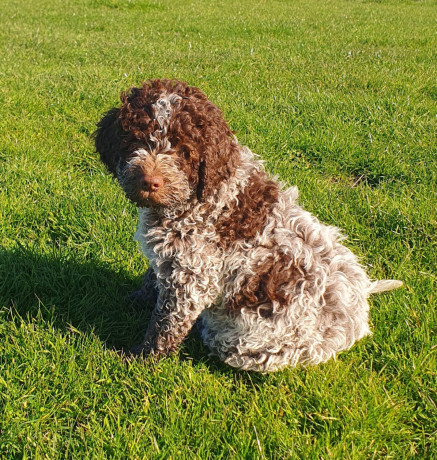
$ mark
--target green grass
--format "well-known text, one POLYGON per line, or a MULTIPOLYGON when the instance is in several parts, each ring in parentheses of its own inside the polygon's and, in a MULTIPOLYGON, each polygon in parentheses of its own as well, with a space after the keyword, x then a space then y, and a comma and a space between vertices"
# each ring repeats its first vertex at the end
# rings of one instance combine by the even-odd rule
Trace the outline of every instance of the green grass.
POLYGON ((0 10, 0 432, 0 458, 251 458, 343 459, 382 458, 437 458, 437 324, 436 301, 437 68, 436 1, 375 1, 329 0, 259 1, 35 0, 31 2, 3 0, 0 10), (125 297, 138 285, 146 264, 133 240, 137 214, 97 160, 90 137, 101 114, 118 101, 119 92, 150 77, 180 78, 202 88, 222 109, 240 140, 265 159, 268 169, 286 183, 299 185, 301 203, 325 222, 341 227, 349 237, 347 243, 362 259, 372 277, 404 279, 404 289, 371 298, 372 335, 335 360, 317 367, 291 369, 267 376, 235 371, 210 358, 195 333, 188 338, 179 354, 156 363, 150 360, 124 363, 115 350, 135 344, 148 321, 148 312, 137 314, 125 297))

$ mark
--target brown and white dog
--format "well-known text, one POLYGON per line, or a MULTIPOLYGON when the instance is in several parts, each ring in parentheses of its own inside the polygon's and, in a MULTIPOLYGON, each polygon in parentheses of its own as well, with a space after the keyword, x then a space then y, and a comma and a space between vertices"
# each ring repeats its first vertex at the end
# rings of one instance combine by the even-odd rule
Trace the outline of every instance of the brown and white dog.
POLYGON ((174 80, 152 80, 121 95, 121 107, 109 110, 98 124, 94 142, 101 159, 117 180, 127 197, 139 207, 139 226, 136 237, 151 264, 137 297, 157 301, 143 341, 133 352, 160 356, 175 351, 197 321, 200 327, 202 339, 212 352, 230 365, 242 369, 265 372, 300 363, 320 363, 351 347, 353 343, 369 333, 367 299, 370 294, 399 287, 402 283, 397 281, 370 281, 352 252, 340 243, 341 236, 337 228, 324 225, 297 205, 297 187, 284 189, 268 177, 261 162, 247 148, 240 145, 223 118, 221 111, 198 89, 174 80))

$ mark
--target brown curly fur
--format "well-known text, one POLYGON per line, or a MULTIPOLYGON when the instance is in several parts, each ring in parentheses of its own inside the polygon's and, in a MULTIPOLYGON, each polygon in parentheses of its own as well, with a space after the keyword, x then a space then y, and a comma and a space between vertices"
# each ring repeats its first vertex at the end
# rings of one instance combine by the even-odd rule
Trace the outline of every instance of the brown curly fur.
POLYGON ((222 113, 197 87, 190 87, 181 81, 163 79, 146 81, 139 87, 133 87, 121 94, 122 107, 110 109, 98 124, 95 134, 96 149, 110 172, 115 176, 118 162, 126 160, 131 152, 141 148, 151 151, 165 138, 182 159, 181 164, 190 183, 196 187, 197 198, 201 199, 212 192, 218 183, 232 175, 238 163, 238 146, 231 131, 223 118, 222 113), (163 131, 154 115, 152 107, 163 94, 174 94, 181 96, 173 110, 167 129, 163 131))
MULTIPOLYGON (((273 308, 274 302, 277 302, 281 307, 287 305, 297 286, 297 284, 303 282, 306 278, 305 268, 297 266, 290 256, 272 248, 272 252, 269 256, 262 260, 255 266, 251 275, 246 277, 230 303, 229 308, 233 311, 237 312, 244 308, 246 312, 251 311, 265 318, 271 317, 274 313, 273 308)), ((280 312, 277 309, 275 313, 280 312)))
POLYGON ((239 193, 233 207, 229 210, 224 210, 223 214, 218 218, 215 227, 217 232, 221 239, 219 244, 226 247, 238 240, 247 240, 255 237, 257 233, 261 233, 265 225, 265 221, 271 210, 272 205, 277 202, 279 191, 278 184, 268 178, 267 174, 263 170, 253 174, 250 178, 248 184, 244 190, 239 193))

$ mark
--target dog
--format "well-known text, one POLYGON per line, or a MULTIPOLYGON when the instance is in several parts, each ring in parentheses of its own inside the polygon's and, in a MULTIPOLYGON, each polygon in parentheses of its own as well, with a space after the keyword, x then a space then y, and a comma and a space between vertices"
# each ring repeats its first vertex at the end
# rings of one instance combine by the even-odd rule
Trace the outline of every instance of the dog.
POLYGON ((371 281, 353 253, 341 243, 343 237, 337 228, 323 224, 297 204, 298 192, 296 187, 286 188, 268 176, 261 161, 246 147, 240 145, 217 107, 197 88, 176 80, 157 79, 144 82, 141 87, 133 87, 121 94, 121 106, 111 108, 98 123, 95 138, 96 150, 127 196, 139 208, 139 224, 136 238, 149 263, 142 287, 135 295, 138 301, 156 303, 143 341, 132 353, 160 357, 176 351, 193 326, 197 323, 203 341, 216 356, 229 365, 244 370, 268 372, 291 366, 322 363, 370 333, 368 320, 369 308, 367 300, 370 294, 400 287, 402 283, 395 280, 371 281))

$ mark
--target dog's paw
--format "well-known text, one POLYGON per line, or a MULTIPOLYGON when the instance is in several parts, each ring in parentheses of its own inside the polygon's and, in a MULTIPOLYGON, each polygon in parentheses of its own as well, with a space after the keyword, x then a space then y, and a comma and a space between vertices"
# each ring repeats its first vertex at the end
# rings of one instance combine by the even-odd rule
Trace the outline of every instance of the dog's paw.
POLYGON ((122 349, 121 351, 121 355, 124 360, 129 362, 134 360, 145 356, 145 351, 143 346, 142 345, 138 345, 129 349, 122 349))
POLYGON ((143 345, 139 345, 134 347, 133 346, 130 350, 129 348, 129 355, 135 358, 136 357, 144 356, 145 352, 144 346, 143 345))

